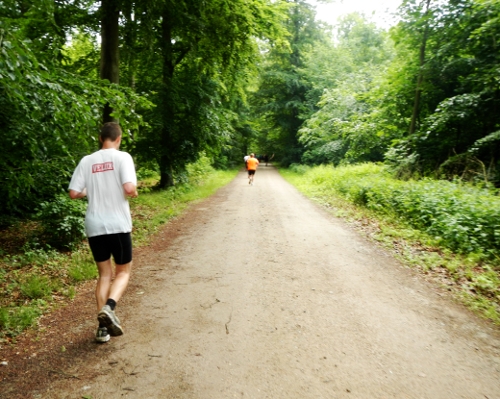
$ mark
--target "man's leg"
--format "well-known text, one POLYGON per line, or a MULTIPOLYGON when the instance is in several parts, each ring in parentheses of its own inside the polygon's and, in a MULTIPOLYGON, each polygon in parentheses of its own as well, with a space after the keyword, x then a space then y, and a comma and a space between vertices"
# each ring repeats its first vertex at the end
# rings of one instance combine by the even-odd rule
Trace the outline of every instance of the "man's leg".
MULTIPOLYGON (((96 287, 95 292, 96 301, 97 307, 97 313, 101 310, 105 304, 109 294, 109 290, 111 285, 112 279, 112 265, 111 260, 101 262, 96 262, 98 268, 99 276, 96 287)), ((97 330, 95 340, 99 343, 104 343, 109 341, 110 337, 109 333, 104 323, 99 322, 99 326, 97 330)))
POLYGON ((113 274, 113 268, 111 259, 101 262, 96 262, 98 268, 99 276, 96 287, 95 296, 96 298, 97 308, 98 313, 106 303, 107 299, 109 298, 110 290, 112 282, 113 274))
POLYGON ((96 288, 96 299, 98 311, 100 311, 108 299, 113 299, 116 303, 121 299, 127 287, 130 278, 132 262, 122 265, 116 265, 116 275, 113 282, 113 268, 111 258, 107 261, 101 262, 97 262, 96 261, 99 273, 99 277, 96 288))
POLYGON ((115 269, 116 273, 115 278, 111 286, 108 298, 113 299, 116 303, 120 300, 124 293, 127 287, 130 278, 132 262, 121 265, 116 265, 115 269))
POLYGON ((96 290, 96 297, 98 306, 103 305, 99 309, 98 319, 101 327, 105 326, 111 335, 116 336, 124 334, 119 319, 115 315, 114 309, 115 305, 122 297, 127 287, 130 277, 132 262, 121 265, 116 264, 116 274, 114 279, 111 283, 112 275, 112 266, 106 262, 98 262, 98 267, 101 274, 99 279, 98 286, 96 290))

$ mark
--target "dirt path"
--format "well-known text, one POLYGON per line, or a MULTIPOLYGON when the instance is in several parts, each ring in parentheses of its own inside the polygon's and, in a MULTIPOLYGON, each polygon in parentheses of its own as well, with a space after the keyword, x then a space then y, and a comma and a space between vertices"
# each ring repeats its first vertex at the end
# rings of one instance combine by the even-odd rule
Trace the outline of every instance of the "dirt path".
POLYGON ((498 332, 453 302, 431 285, 303 197, 272 168, 262 166, 257 173, 254 186, 248 185, 243 173, 212 198, 195 206, 183 217, 172 223, 151 247, 138 253, 132 285, 117 310, 125 328, 125 334, 102 346, 93 345, 94 352, 79 368, 91 368, 97 376, 90 379, 55 381, 42 398, 188 398, 192 399, 261 398, 303 399, 332 398, 430 398, 434 399, 469 398, 500 398, 500 339, 498 332))

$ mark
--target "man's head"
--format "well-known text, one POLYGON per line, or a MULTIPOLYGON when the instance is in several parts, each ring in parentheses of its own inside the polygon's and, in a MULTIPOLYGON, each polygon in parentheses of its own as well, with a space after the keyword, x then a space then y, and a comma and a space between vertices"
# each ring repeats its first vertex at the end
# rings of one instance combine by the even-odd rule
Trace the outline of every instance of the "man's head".
POLYGON ((251 153, 250 156, 253 157, 255 156, 254 153, 251 153))
POLYGON ((100 138, 101 142, 103 142, 107 140, 114 142, 122 135, 122 131, 120 126, 118 123, 112 122, 107 122, 102 126, 100 134, 100 138))

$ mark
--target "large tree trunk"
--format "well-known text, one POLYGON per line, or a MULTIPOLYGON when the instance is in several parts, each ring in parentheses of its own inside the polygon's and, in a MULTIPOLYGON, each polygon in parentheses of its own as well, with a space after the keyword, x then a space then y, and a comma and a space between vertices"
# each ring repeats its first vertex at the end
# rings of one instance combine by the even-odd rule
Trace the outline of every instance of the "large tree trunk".
POLYGON ((426 0, 426 10, 424 16, 426 18, 424 31, 420 47, 419 58, 419 73, 416 85, 414 103, 411 121, 410 124, 409 135, 415 134, 417 123, 419 117, 421 94, 422 96, 422 89, 424 81, 424 73, 423 69, 425 64, 425 60, 426 46, 428 38, 429 32, 429 25, 428 18, 430 10, 430 0, 426 0))
POLYGON ((161 156, 159 161, 160 171, 160 188, 174 186, 173 166, 171 150, 172 152, 171 143, 172 127, 174 119, 174 111, 172 101, 169 95, 169 91, 174 71, 174 65, 172 41, 172 30, 170 14, 166 5, 162 15, 162 38, 163 72, 162 103, 162 117, 163 119, 161 135, 161 156))
MULTIPOLYGON (((101 51, 100 74, 101 79, 106 79, 115 84, 119 84, 119 52, 118 48, 119 40, 119 17, 120 9, 118 0, 101 0, 101 51)), ((106 104, 103 112, 103 122, 117 122, 117 120, 110 115, 113 111, 109 104, 106 104)))

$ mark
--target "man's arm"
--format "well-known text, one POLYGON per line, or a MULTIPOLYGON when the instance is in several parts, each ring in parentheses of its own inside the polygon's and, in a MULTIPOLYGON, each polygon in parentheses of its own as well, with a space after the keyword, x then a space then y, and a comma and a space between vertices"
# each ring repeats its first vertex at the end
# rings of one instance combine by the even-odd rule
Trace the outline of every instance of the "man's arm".
POLYGON ((126 196, 133 198, 136 198, 138 195, 136 185, 130 182, 128 182, 123 184, 124 191, 126 196))
POLYGON ((82 192, 78 192, 78 191, 70 189, 69 191, 69 195, 71 199, 73 199, 84 198, 86 195, 86 188, 84 188, 82 192))

